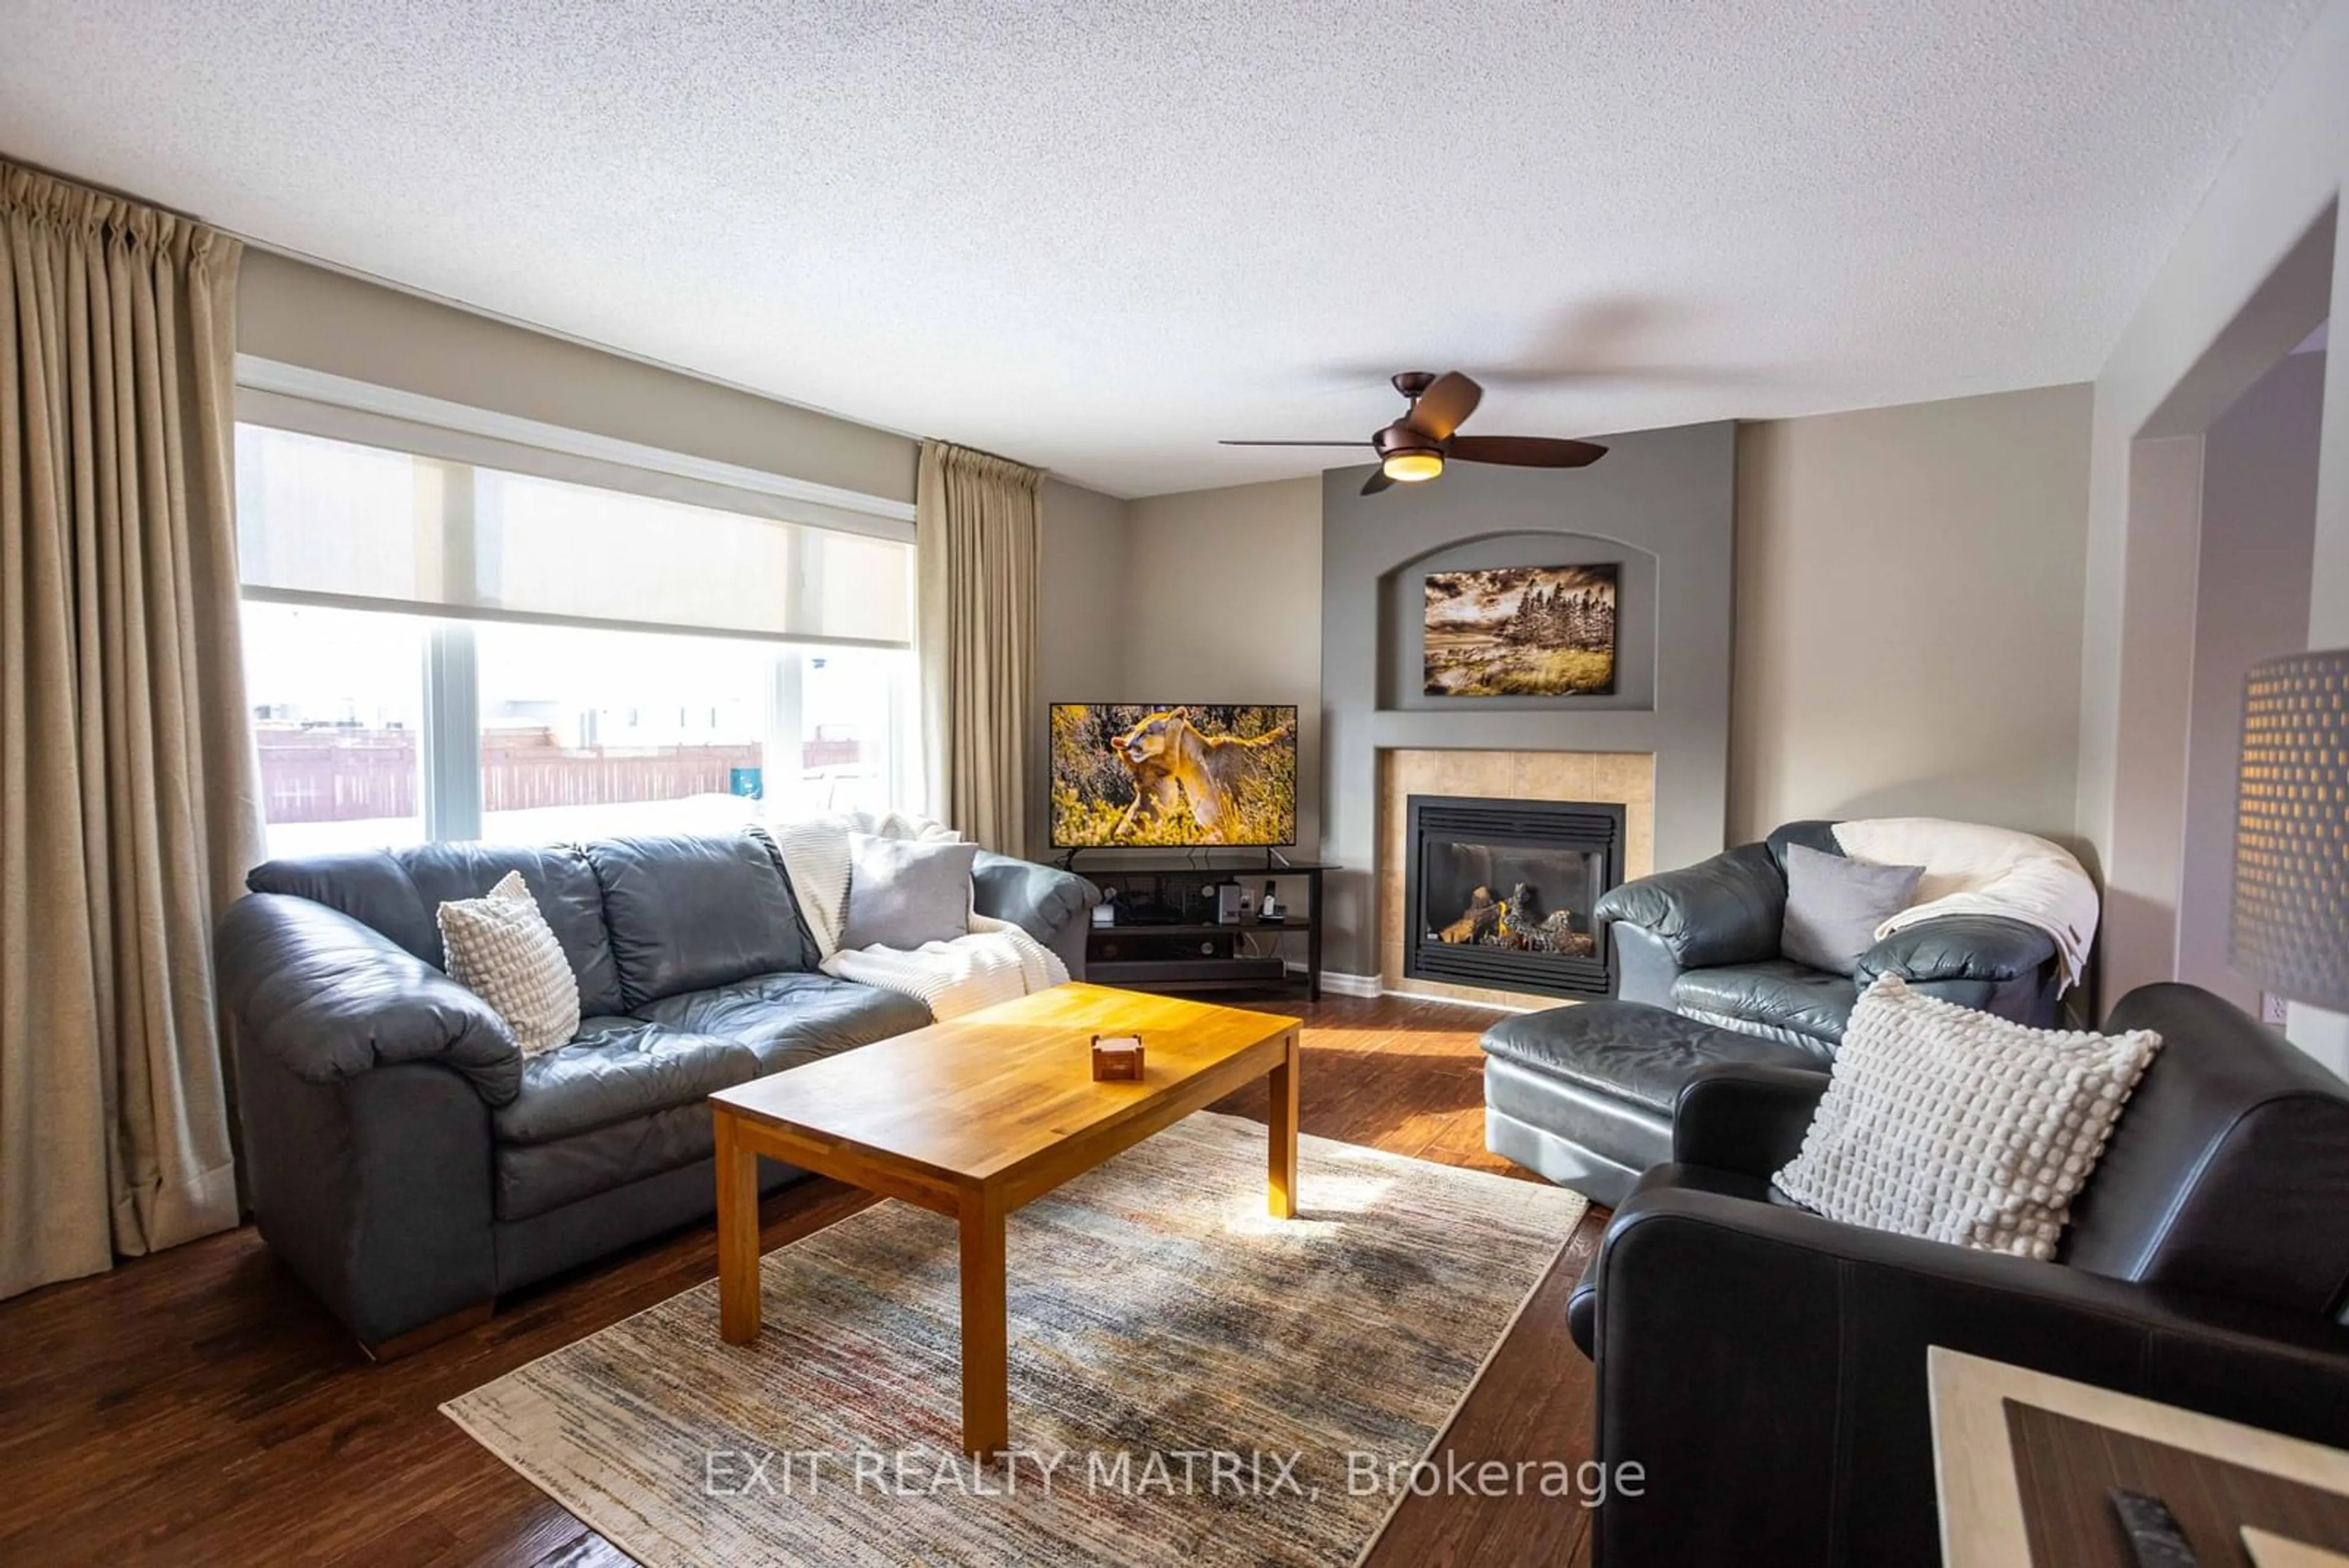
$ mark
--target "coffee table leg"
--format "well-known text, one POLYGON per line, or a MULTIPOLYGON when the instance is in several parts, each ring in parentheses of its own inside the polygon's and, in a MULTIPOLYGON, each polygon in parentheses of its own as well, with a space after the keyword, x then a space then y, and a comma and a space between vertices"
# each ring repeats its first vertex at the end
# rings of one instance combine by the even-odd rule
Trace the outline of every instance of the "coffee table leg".
POLYGON ((1293 1029, 1284 1039, 1284 1058, 1268 1075, 1269 1106, 1268 1127, 1268 1208, 1274 1218, 1294 1219, 1297 1212, 1298 1172, 1298 1132, 1299 1093, 1299 1036, 1293 1029))
POLYGON ((726 1343, 749 1344, 756 1340, 761 1328, 760 1228, 757 1155, 738 1141, 736 1117, 723 1110, 714 1111, 720 1330, 726 1343))
POLYGON ((968 1454, 984 1456, 1008 1447, 1008 1345, 1005 1214, 998 1197, 986 1193, 966 1196, 960 1213, 961 1373, 964 1449, 968 1454))

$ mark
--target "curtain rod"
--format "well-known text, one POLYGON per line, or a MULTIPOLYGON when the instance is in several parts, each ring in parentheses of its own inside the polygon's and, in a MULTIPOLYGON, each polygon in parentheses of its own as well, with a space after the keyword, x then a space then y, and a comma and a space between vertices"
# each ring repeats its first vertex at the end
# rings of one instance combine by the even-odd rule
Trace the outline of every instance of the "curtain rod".
POLYGON ((65 171, 0 150, 0 161, 65 183, 76 185, 128 202, 152 208, 168 215, 216 229, 243 242, 244 237, 183 209, 104 182, 65 171))

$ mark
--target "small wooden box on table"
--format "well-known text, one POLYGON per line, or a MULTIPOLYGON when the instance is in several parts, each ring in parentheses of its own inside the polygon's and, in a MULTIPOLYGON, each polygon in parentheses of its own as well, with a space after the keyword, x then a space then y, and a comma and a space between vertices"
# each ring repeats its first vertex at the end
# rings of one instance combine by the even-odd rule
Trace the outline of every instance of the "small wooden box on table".
POLYGON ((1140 1083, 1144 1079, 1144 1049, 1139 1035, 1110 1036, 1096 1034, 1092 1039, 1091 1058, 1092 1076, 1096 1082, 1140 1083))
POLYGON ((761 1328, 757 1158, 766 1156, 957 1219, 960 1226, 963 1439, 970 1454, 997 1452, 1009 1442, 1005 1216, 1153 1134, 1261 1076, 1269 1079, 1268 1204, 1277 1219, 1296 1215, 1299 1023, 1289 1017, 1071 983, 714 1094, 721 1331, 728 1343, 750 1344, 761 1328), (1095 1082, 1090 1064, 1094 1034, 1146 1036, 1147 1065, 1141 1082, 1095 1082))

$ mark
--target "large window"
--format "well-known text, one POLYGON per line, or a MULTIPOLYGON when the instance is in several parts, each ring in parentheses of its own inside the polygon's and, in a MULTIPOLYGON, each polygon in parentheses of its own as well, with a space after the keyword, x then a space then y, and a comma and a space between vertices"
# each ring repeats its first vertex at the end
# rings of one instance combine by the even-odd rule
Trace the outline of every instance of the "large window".
POLYGON ((272 854, 287 855, 419 842, 426 838, 421 773, 427 623, 409 617, 249 601, 243 615, 248 694, 254 719, 264 803, 272 854))
POLYGON ((717 829, 764 815, 908 804, 913 798, 910 552, 905 544, 244 424, 238 431, 249 696, 255 718, 273 855, 460 838, 530 842, 614 834, 717 829))

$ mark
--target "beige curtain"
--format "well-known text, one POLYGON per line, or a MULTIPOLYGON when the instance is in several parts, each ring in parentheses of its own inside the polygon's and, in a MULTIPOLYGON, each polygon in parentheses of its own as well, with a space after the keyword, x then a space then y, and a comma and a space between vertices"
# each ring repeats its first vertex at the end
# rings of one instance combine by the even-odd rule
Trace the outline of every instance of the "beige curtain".
POLYGON ((232 381, 238 243, 193 223, 0 162, 0 1297, 235 1224, 228 1092, 215 1015, 209 933, 222 901, 233 895, 258 844, 257 796, 241 671, 233 521, 232 381))
POLYGON ((923 442, 917 488, 918 646, 923 686, 924 753, 930 811, 983 846, 1015 857, 1025 853, 1028 753, 1036 630, 1040 472, 992 455, 932 441, 923 442))

